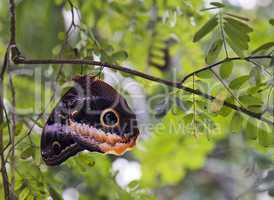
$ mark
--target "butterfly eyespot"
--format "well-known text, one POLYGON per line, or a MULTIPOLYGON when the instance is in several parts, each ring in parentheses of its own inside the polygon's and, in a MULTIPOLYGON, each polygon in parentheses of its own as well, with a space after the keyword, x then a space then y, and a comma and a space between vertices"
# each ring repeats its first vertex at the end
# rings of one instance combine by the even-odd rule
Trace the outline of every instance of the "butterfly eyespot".
POLYGON ((45 163, 50 166, 58 165, 80 152, 85 150, 93 152, 121 155, 135 146, 139 131, 137 124, 136 116, 127 104, 125 99, 110 85, 89 75, 85 75, 74 78, 74 83, 62 97, 59 102, 52 111, 43 129, 41 139, 41 156, 45 163), (84 95, 78 94, 80 88, 84 95), (107 104, 112 106, 105 107, 107 104), (132 121, 135 123, 127 123, 132 121), (98 108, 101 111, 98 113, 98 108))
POLYGON ((119 118, 118 114, 114 109, 110 108, 107 109, 106 109, 101 113, 100 117, 100 121, 103 126, 108 127, 114 127, 118 125, 119 123, 119 118))
POLYGON ((55 154, 59 154, 61 151, 61 145, 58 141, 54 141, 52 144, 52 148, 55 154))

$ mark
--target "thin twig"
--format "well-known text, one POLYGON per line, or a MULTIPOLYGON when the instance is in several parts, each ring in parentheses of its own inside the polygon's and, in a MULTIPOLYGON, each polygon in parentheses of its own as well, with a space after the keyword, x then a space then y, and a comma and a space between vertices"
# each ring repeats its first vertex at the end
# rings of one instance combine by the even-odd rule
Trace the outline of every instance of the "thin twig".
MULTIPOLYGON (((251 56, 244 58, 239 57, 229 58, 223 59, 223 60, 213 64, 205 67, 192 73, 188 75, 180 82, 174 82, 145 74, 141 72, 123 67, 118 65, 109 64, 91 60, 79 59, 56 59, 34 60, 29 60, 16 57, 12 55, 13 61, 17 64, 78 64, 97 65, 102 67, 106 67, 117 70, 122 71, 134 75, 153 81, 157 82, 162 83, 169 86, 178 88, 191 93, 201 96, 210 100, 214 100, 216 98, 210 95, 200 92, 202 91, 192 89, 188 87, 183 86, 182 83, 187 80, 187 78, 198 73, 212 68, 222 63, 234 60, 240 60, 259 59, 266 58, 270 59, 271 57, 270 55, 264 56, 251 56)), ((228 102, 224 102, 224 105, 233 109, 241 112, 274 126, 274 122, 270 121, 266 119, 262 118, 261 114, 258 114, 237 106, 228 102)), ((14 0, 10 0, 10 9, 11 19, 10 23, 11 29, 10 27, 11 35, 11 44, 15 44, 15 32, 16 34, 15 25, 15 7, 14 0)))
POLYGON ((266 72, 265 73, 271 77, 273 76, 270 72, 263 68, 261 65, 254 61, 249 59, 246 60, 251 63, 257 67, 262 71, 266 72))
MULTIPOLYGON (((1 125, 4 121, 3 115, 4 107, 3 97, 4 93, 3 91, 4 87, 3 85, 4 81, 4 75, 6 71, 9 64, 9 58, 10 46, 15 45, 16 43, 16 21, 15 8, 15 4, 14 0, 9 0, 9 4, 10 8, 9 10, 10 14, 10 41, 8 47, 7 47, 3 63, 1 70, 0 77, 0 123, 1 125)), ((9 182, 4 155, 3 130, 1 126, 0 131, 0 148, 1 166, 2 182, 4 190, 4 196, 6 200, 10 199, 10 193, 9 186, 10 188, 9 182)))
POLYGON ((10 12, 10 43, 8 44, 13 45, 17 44, 16 43, 16 19, 15 4, 14 0, 9 0, 10 12))
POLYGON ((217 79, 225 88, 230 94, 233 98, 235 100, 236 100, 241 107, 244 107, 239 100, 233 93, 229 88, 224 82, 213 69, 210 69, 210 70, 214 75, 217 79))
MULTIPOLYGON (((194 111, 193 115, 194 113, 193 118, 193 122, 194 136, 197 138, 196 122, 196 103, 195 94, 193 94, 193 113, 194 111)), ((195 77, 193 74, 193 90, 195 90, 195 77)))
MULTIPOLYGON (((270 89, 267 100, 267 105, 268 107, 270 103, 270 99, 272 92, 272 91, 274 88, 274 86, 271 86, 270 89)), ((274 103, 273 101, 272 103, 274 103)))
POLYGON ((8 47, 5 53, 4 59, 3 62, 1 69, 0 76, 0 78, 3 82, 4 77, 4 73, 6 72, 8 64, 9 54, 9 47, 8 47))
MULTIPOLYGON (((181 82, 175 82, 168 80, 163 79, 143 73, 135 70, 124 67, 119 65, 106 63, 92 60, 84 59, 46 59, 42 60, 38 59, 37 60, 25 59, 24 60, 20 59, 16 59, 13 61, 17 64, 30 64, 28 65, 37 64, 42 64, 40 65, 47 64, 45 65, 52 64, 69 64, 80 65, 78 64, 95 65, 105 67, 124 72, 133 75, 141 77, 148 80, 164 84, 168 86, 177 88, 185 91, 205 98, 209 100, 213 100, 216 98, 208 94, 204 93, 199 90, 195 90, 191 88, 182 85, 181 82)), ((244 108, 235 105, 225 101, 224 105, 232 109, 243 113, 249 116, 257 119, 267 123, 272 126, 274 126, 274 122, 267 119, 263 118, 261 114, 255 113, 244 108)), ((271 56, 255 56, 251 58, 253 59, 266 58, 271 58, 271 56)), ((232 60, 240 60, 243 58, 237 57, 233 58, 229 58, 232 60)), ((220 61, 217 63, 223 62, 225 61, 220 61)), ((207 68, 210 69, 209 65, 207 68)), ((217 65, 216 63, 215 66, 217 65)))
POLYGON ((4 153, 5 152, 7 148, 8 148, 11 143, 11 132, 10 123, 10 119, 9 119, 7 111, 4 105, 3 104, 3 109, 5 116, 7 124, 9 137, 9 141, 7 145, 6 143, 6 145, 3 149, 4 153))
POLYGON ((206 71, 215 67, 221 64, 232 61, 237 60, 244 60, 248 61, 254 59, 254 60, 259 59, 270 59, 273 57, 270 55, 264 55, 262 56, 248 56, 243 58, 239 57, 237 57, 227 58, 212 64, 205 67, 201 68, 200 69, 188 74, 189 75, 187 75, 182 79, 181 84, 182 84, 188 80, 186 79, 188 79, 194 75, 195 75, 204 71, 206 71))
POLYGON ((8 64, 9 54, 9 48, 7 48, 4 59, 0 75, 0 126, 0 150, 1 168, 2 182, 4 190, 4 195, 6 200, 9 198, 9 181, 7 172, 6 168, 6 164, 4 156, 4 148, 3 133, 3 129, 2 124, 4 123, 3 112, 4 108, 3 97, 4 91, 3 93, 4 74, 6 70, 9 63, 8 64))
MULTIPOLYGON (((21 143, 24 139, 30 135, 35 126, 38 122, 43 116, 46 110, 50 105, 54 98, 54 95, 52 95, 48 103, 45 107, 44 110, 40 113, 39 114, 36 119, 33 120, 33 124, 32 125, 26 133, 26 134, 19 139, 18 139, 14 145, 15 147, 21 143)), ((10 156, 11 152, 12 153, 11 149, 9 149, 8 153, 7 153, 5 161, 7 161, 10 156)))
MULTIPOLYGON (((66 30, 64 42, 63 43, 59 54, 59 58, 63 58, 64 51, 66 47, 68 44, 69 37, 73 28, 75 29, 79 27, 75 24, 75 22, 74 7, 73 3, 69 0, 67 0, 68 3, 70 7, 71 17, 72 17, 70 25, 68 29, 66 30)), ((63 64, 61 64, 57 72, 57 74, 55 80, 59 80, 58 79, 60 76, 62 72, 63 68, 63 64)))
POLYGON ((223 17, 221 12, 219 13, 220 23, 219 21, 220 29, 220 33, 223 41, 226 57, 227 58, 229 58, 227 47, 227 43, 226 43, 224 31, 223 26, 223 17))
MULTIPOLYGON (((273 85, 270 89, 267 100, 267 108, 271 106, 269 106, 270 104, 270 100, 272 93, 272 89, 273 91, 274 87, 273 85)), ((273 119, 274 117, 274 109, 273 107, 271 112, 273 119)), ((274 103, 274 102, 272 102, 272 106, 274 103)))
MULTIPOLYGON (((3 145, 3 131, 1 127, 0 129, 0 149, 1 165, 2 182, 3 185, 5 198, 6 199, 8 199, 9 195, 9 183, 8 176, 6 168, 6 164, 4 156, 3 145)), ((0 103, 1 111, 0 116, 0 120, 1 124, 3 122, 3 118, 2 107, 4 106, 2 101, 2 97, 1 95, 0 103)))
POLYGON ((11 118, 12 122, 11 140, 11 157, 10 161, 11 167, 11 177, 10 188, 10 192, 13 196, 14 194, 14 190, 15 176, 14 172, 15 166, 15 140, 16 122, 16 94, 11 74, 9 74, 9 84, 11 92, 12 104, 11 118))

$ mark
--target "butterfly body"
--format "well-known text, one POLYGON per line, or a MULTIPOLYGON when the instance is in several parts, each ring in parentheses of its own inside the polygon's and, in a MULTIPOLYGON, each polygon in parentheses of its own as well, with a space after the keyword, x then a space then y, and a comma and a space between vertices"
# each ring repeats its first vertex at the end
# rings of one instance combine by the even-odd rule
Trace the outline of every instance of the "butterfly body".
POLYGON ((42 157, 46 164, 51 165, 57 165, 81 151, 86 150, 94 152, 115 154, 120 155, 130 149, 135 145, 139 132, 136 117, 128 105, 126 101, 116 90, 106 83, 102 81, 89 76, 81 76, 75 78, 75 86, 68 91, 62 98, 50 115, 42 133, 41 146, 41 151, 42 157))

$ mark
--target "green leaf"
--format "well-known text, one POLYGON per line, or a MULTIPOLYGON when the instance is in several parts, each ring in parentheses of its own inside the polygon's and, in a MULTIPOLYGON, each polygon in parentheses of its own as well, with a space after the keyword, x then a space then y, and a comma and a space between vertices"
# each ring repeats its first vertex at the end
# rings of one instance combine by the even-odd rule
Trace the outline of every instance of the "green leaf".
POLYGON ((52 54, 56 56, 57 55, 59 54, 62 48, 62 46, 60 45, 56 45, 52 50, 52 54))
POLYGON ((206 11, 218 9, 221 7, 208 7, 210 8, 206 8, 199 10, 202 11, 206 11))
POLYGON ((233 70, 233 66, 234 66, 232 61, 228 61, 230 62, 226 62, 221 65, 219 71, 221 78, 226 79, 230 76, 233 70))
POLYGON ((17 31, 21 33, 17 38, 20 43, 24 46, 30 47, 26 49, 27 54, 35 55, 40 57, 43 56, 47 57, 51 56, 51 51, 57 43, 61 41, 58 40, 58 33, 63 31, 64 29, 61 23, 60 19, 62 19, 62 12, 60 12, 53 1, 44 1, 38 2, 24 1, 24 3, 16 8, 17 22, 18 22, 16 27, 17 31), (43 14, 38 13, 35 15, 24 11, 27 10, 33 9, 38 11, 41 8, 43 8, 43 14), (31 30, 25 27, 31 20, 31 30))
POLYGON ((269 23, 274 26, 274 18, 273 18, 269 20, 269 23))
POLYGON ((176 104, 178 108, 182 110, 182 112, 186 112, 191 108, 193 103, 191 102, 193 101, 186 100, 182 100, 178 98, 176 100, 176 104))
POLYGON ((237 18, 237 19, 245 21, 249 21, 249 19, 245 17, 241 16, 231 13, 225 12, 225 14, 231 17, 237 18))
POLYGON ((242 129, 242 123, 243 119, 241 115, 237 112, 235 112, 231 120, 230 124, 231 132, 234 133, 239 133, 242 129))
POLYGON ((224 30, 227 35, 235 45, 237 45, 240 49, 247 50, 248 48, 248 43, 250 39, 247 33, 239 31, 240 30, 235 28, 235 27, 228 23, 224 23, 224 30))
POLYGON ((246 138, 254 140, 257 139, 257 135, 258 127, 256 125, 256 121, 252 119, 250 119, 249 121, 248 119, 246 126, 244 130, 244 135, 245 133, 246 138))
POLYGON ((202 110, 207 110, 209 105, 207 101, 201 100, 195 100, 195 102, 197 106, 198 107, 202 110))
POLYGON ((244 104, 249 106, 250 105, 262 105, 263 103, 261 99, 257 97, 249 95, 243 95, 239 97, 240 102, 242 102, 244 104))
POLYGON ((183 119, 185 123, 185 125, 188 125, 192 123, 194 118, 194 114, 192 113, 188 114, 183 117, 183 119))
POLYGON ((270 146, 273 143, 271 133, 270 134, 267 130, 267 126, 263 124, 261 124, 261 126, 258 131, 258 143, 263 146, 266 147, 270 146))
MULTIPOLYGON (((225 106, 224 105, 218 113, 222 116, 225 117, 227 117, 232 111, 233 110, 225 106)), ((227 97, 229 98, 225 99, 225 101, 233 104, 235 101, 232 97, 227 97)))
POLYGON ((23 129, 23 125, 25 125, 21 122, 16 124, 15 132, 15 136, 17 136, 21 133, 23 129))
POLYGON ((112 54, 112 58, 114 61, 118 60, 119 61, 123 61, 127 59, 128 57, 128 55, 126 51, 120 51, 116 52, 112 54))
POLYGON ((209 49, 206 56, 205 60, 207 64, 210 64, 214 62, 218 57, 222 48, 223 44, 223 43, 222 39, 218 39, 214 41, 209 48, 209 49))
POLYGON ((31 195, 30 192, 31 191, 27 188, 25 188, 20 192, 19 197, 19 199, 25 200, 26 199, 31 195))
POLYGON ((8 124, 5 122, 1 122, 0 125, 0 130, 5 129, 3 128, 7 127, 8 124))
POLYGON ((21 159, 26 159, 32 156, 33 154, 33 150, 32 146, 30 146, 28 147, 22 151, 21 155, 20 156, 21 159))
POLYGON ((269 67, 274 67, 274 56, 273 54, 270 62, 269 67))
POLYGON ((224 17, 225 20, 230 24, 240 31, 242 32, 249 33, 253 31, 253 29, 247 24, 238 20, 234 19, 230 17, 224 17))
POLYGON ((265 83, 261 83, 252 87, 248 88, 247 93, 250 94, 260 93, 260 91, 263 91, 267 89, 267 84, 265 83))
POLYGON ((270 49, 271 48, 274 46, 274 42, 268 42, 260 46, 256 49, 253 51, 252 50, 252 54, 255 54, 261 51, 270 49))
POLYGON ((133 190, 139 187, 140 184, 138 180, 134 180, 130 182, 127 186, 130 190, 133 190))
POLYGON ((272 197, 274 197, 274 188, 270 188, 268 191, 268 195, 272 197))
POLYGON ((236 54, 240 57, 243 58, 244 56, 244 54, 243 49, 242 49, 234 42, 229 38, 226 38, 226 40, 231 48, 234 52, 236 54))
POLYGON ((215 98, 212 102, 210 107, 210 111, 215 113, 219 112, 222 108, 227 95, 226 94, 226 90, 225 92, 222 88, 222 90, 220 90, 217 94, 215 98))
POLYGON ((218 22, 217 16, 216 15, 214 16, 205 24, 198 30, 194 36, 193 41, 193 42, 197 42, 207 35, 209 33, 217 26, 218 22))
POLYGON ((225 7, 225 5, 219 2, 212 2, 209 4, 217 7, 220 8, 225 7))
POLYGON ((246 108, 252 112, 257 113, 262 113, 262 112, 264 109, 263 104, 259 105, 251 105, 246 108))
POLYGON ((48 189, 51 197, 55 200, 63 200, 62 195, 56 190, 54 186, 49 186, 48 189))
MULTIPOLYGON (((153 136, 144 143, 146 150, 138 150, 136 151, 138 159, 142 165, 142 183, 155 186, 159 185, 180 183, 187 170, 194 170, 199 168, 204 165, 204 158, 214 146, 214 135, 209 141, 205 134, 201 135, 198 140, 192 136, 193 132, 192 128, 186 127, 182 122, 183 113, 179 109, 175 116, 172 111, 168 112, 162 121, 160 125, 161 128, 155 127, 153 136), (151 166, 155 166, 153 170, 151 170, 151 166), (170 133, 170 128, 174 129, 170 133), (169 170, 172 165, 173 170, 169 170), (192 155, 191 158, 186 155, 192 155), (165 146, 161 146, 164 142, 165 146), (158 165, 154 165, 156 161, 158 165)), ((212 125, 211 131, 218 131, 212 125)), ((189 121, 192 122, 193 114, 189 114, 192 115, 189 121)), ((204 125, 207 122, 203 122, 204 125)))
POLYGON ((250 78, 250 82, 255 84, 258 85, 261 83, 262 77, 262 73, 260 68, 256 67, 257 68, 253 68, 250 72, 249 74, 250 78))
POLYGON ((205 70, 207 71, 203 71, 196 74, 199 78, 206 79, 210 79, 212 76, 212 72, 209 70, 205 70))
POLYGON ((242 76, 235 79, 230 82, 229 87, 232 89, 236 89, 234 90, 241 88, 244 83, 249 79, 249 76, 247 75, 243 76, 242 76))

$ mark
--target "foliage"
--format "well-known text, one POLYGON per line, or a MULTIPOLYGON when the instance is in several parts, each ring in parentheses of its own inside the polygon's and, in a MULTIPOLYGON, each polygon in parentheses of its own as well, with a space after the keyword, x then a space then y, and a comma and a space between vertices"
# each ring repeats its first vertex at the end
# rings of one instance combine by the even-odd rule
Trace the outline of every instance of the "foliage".
MULTIPOLYGON (((17 42, 20 49, 25 56, 33 58, 96 58, 108 63, 118 63, 155 76, 176 81, 208 64, 213 64, 223 59, 222 63, 213 68, 197 73, 184 82, 185 85, 216 97, 214 101, 210 102, 200 97, 176 89, 166 88, 157 83, 124 73, 114 72, 115 78, 120 77, 127 80, 134 80, 143 90, 146 105, 142 106, 149 109, 145 124, 139 123, 142 127, 149 124, 150 130, 144 129, 138 145, 132 152, 126 153, 123 157, 130 161, 138 161, 141 167, 142 177, 122 187, 118 184, 117 177, 119 173, 112 169, 117 157, 85 152, 79 154, 57 167, 49 167, 44 164, 40 155, 40 133, 49 113, 69 86, 68 82, 73 76, 81 74, 97 74, 100 68, 86 66, 34 65, 19 66, 11 64, 5 77, 4 90, 4 102, 8 116, 0 126, 4 133, 4 143, 8 145, 12 113, 12 91, 9 81, 9 74, 13 77, 16 104, 15 153, 15 193, 18 199, 45 199, 50 196, 54 199, 62 199, 64 190, 73 187, 79 191, 79 199, 156 199, 180 199, 181 195, 189 199, 226 199, 217 195, 231 193, 235 197, 247 191, 249 199, 255 199, 254 193, 259 190, 255 181, 260 180, 268 186, 265 190, 273 196, 273 185, 269 184, 269 179, 273 181, 273 156, 274 144, 273 127, 269 124, 232 110, 225 106, 225 101, 248 110, 270 121, 274 120, 274 78, 274 38, 273 19, 269 19, 274 8, 257 9, 252 12, 243 10, 228 3, 211 2, 209 7, 203 7, 203 1, 160 0, 132 1, 101 1, 25 0, 16 2, 17 20, 17 42), (244 182, 237 180, 237 176, 246 177, 238 170, 247 163, 254 176, 244 182), (243 188, 227 189, 227 169, 235 165, 235 174, 231 174, 231 179, 236 186, 243 184, 243 188), (159 49, 168 49, 172 66, 165 71, 154 66, 161 65, 168 61, 159 49), (79 14, 82 22, 69 23, 65 13, 71 15, 73 11, 75 19, 79 14), (245 56, 261 56, 270 54, 273 59, 249 59, 245 56), (148 56, 153 54, 156 64, 147 63, 148 56), (267 171, 267 176, 257 178, 254 174, 263 175, 267 171), (72 10, 71 4, 78 10, 72 10), (218 156, 219 151, 225 153, 218 156), (52 94, 56 97, 51 101, 52 94), (222 169, 221 174, 216 172, 222 169), (42 117, 37 117, 44 112, 42 117), (41 77, 38 81, 35 77, 41 77)), ((4 58, 4 54, 9 38, 8 1, 2 0, 0 6, 0 59, 4 58)), ((11 145, 5 150, 8 165, 10 163, 11 145)), ((125 95, 134 107, 134 92, 125 95)), ((126 93, 122 82, 115 85, 121 92, 126 93)), ((101 79, 108 76, 108 72, 103 70, 101 79)), ((10 166, 7 174, 12 175, 10 166)), ((0 194, 2 200, 3 190, 0 194)))

